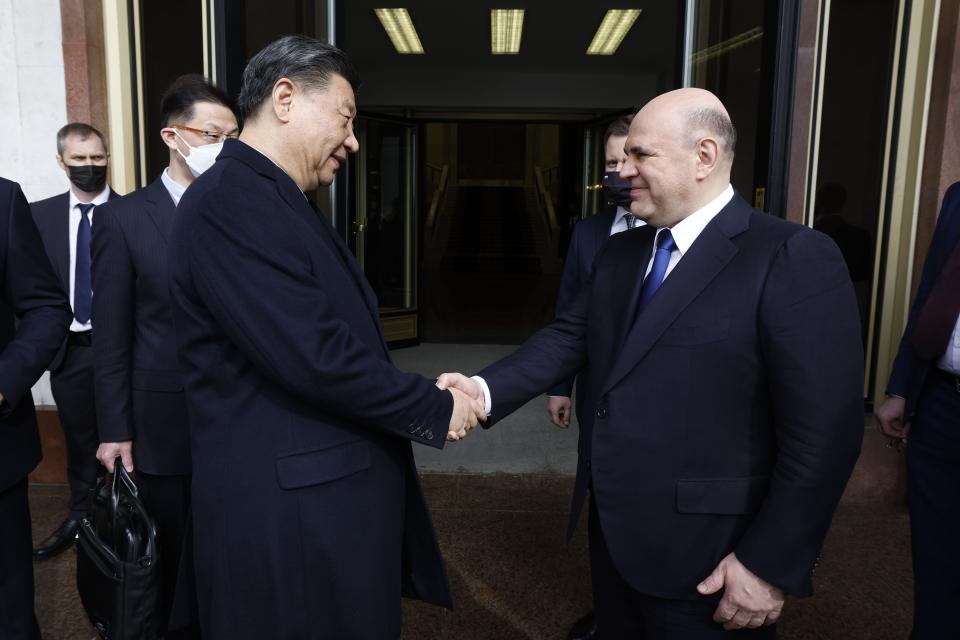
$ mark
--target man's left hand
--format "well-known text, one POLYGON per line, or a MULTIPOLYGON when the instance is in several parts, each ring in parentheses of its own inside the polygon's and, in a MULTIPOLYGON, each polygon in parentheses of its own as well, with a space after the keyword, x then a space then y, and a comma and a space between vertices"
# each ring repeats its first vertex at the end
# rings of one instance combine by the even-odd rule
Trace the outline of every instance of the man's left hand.
POLYGON ((729 630, 744 628, 754 628, 775 623, 780 616, 784 604, 785 596, 782 590, 766 582, 748 570, 736 557, 734 553, 730 553, 721 561, 710 575, 696 588, 703 595, 713 594, 724 588, 724 594, 713 616, 714 621, 723 623, 724 629, 729 630))

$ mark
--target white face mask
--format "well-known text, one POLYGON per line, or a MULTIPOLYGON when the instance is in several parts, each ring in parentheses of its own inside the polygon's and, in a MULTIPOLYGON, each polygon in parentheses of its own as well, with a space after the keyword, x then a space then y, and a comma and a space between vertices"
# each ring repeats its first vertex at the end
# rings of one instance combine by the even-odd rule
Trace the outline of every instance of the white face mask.
POLYGON ((223 146, 223 142, 195 147, 190 145, 179 133, 176 129, 173 130, 180 139, 190 150, 190 155, 186 156, 177 148, 178 152, 185 161, 189 169, 195 178, 198 177, 214 164, 223 146))

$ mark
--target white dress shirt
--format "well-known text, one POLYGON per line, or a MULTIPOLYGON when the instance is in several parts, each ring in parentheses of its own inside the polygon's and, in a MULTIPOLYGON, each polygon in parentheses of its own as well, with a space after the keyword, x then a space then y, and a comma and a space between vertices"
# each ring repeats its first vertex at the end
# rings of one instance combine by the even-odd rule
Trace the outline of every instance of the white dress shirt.
MULTIPOLYGON (((69 298, 72 309, 74 304, 76 260, 76 250, 77 240, 81 218, 81 213, 78 207, 81 203, 71 188, 69 194, 69 244, 70 258, 69 281, 69 298)), ((97 206, 104 204, 109 199, 110 189, 108 185, 89 203, 97 206)), ((74 318, 70 327, 71 332, 84 332, 92 329, 92 322, 81 323, 74 318)), ((92 230, 95 208, 88 215, 92 230)))
MULTIPOLYGON (((732 199, 734 192, 732 186, 728 184, 725 190, 718 196, 703 207, 689 215, 673 226, 670 230, 677 248, 672 252, 664 278, 668 276, 704 229, 732 199)), ((473 375, 473 379, 479 383, 483 390, 485 402, 485 411, 488 416, 492 408, 492 402, 488 385, 482 377, 473 375)), ((652 268, 655 251, 648 263, 645 278, 652 268)), ((955 331, 953 343, 956 347, 958 338, 955 331)), ((657 236, 664 230, 658 229, 657 236)))
MULTIPOLYGON (((618 206, 614 220, 611 226, 610 233, 609 235, 611 236, 629 229, 627 222, 627 216, 632 216, 631 212, 623 207, 618 206)), ((636 218, 635 227, 638 227, 646 224, 645 222, 636 218)))
POLYGON ((960 317, 953 330, 945 352, 938 361, 939 368, 956 375, 960 375, 960 317))
POLYGON ((169 176, 169 167, 166 167, 161 175, 161 181, 173 201, 175 207, 178 206, 180 200, 187 188, 184 186, 176 182, 173 178, 169 176))
MULTIPOLYGON (((730 184, 726 189, 716 198, 700 209, 691 214, 676 224, 670 229, 676 248, 671 255, 664 277, 665 280, 681 259, 687 252, 704 229, 723 208, 727 205, 734 195, 734 190, 730 184)), ((655 251, 649 261, 644 278, 651 271, 655 255, 655 251)), ((658 229, 657 238, 665 230, 658 229)))

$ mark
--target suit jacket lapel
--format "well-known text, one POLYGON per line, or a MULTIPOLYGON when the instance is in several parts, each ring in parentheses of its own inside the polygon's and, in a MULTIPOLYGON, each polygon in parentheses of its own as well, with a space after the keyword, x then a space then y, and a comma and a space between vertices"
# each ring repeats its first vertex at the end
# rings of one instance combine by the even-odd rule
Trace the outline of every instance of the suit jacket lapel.
POLYGON ((67 293, 70 289, 70 255, 71 251, 70 242, 70 199, 69 192, 62 195, 62 201, 58 200, 56 208, 56 222, 51 228, 52 253, 57 257, 54 265, 63 287, 67 293))
POLYGON ((611 334, 615 338, 611 344, 614 353, 620 350, 633 321, 646 268, 651 258, 656 231, 654 227, 644 226, 635 232, 630 238, 637 256, 637 260, 621 261, 614 272, 614 291, 615 299, 610 308, 617 310, 612 314, 613 330, 611 334))
POLYGON ((385 354, 388 350, 379 330, 379 310, 376 298, 352 253, 319 210, 308 200, 289 176, 282 172, 278 167, 274 177, 281 195, 290 207, 304 218, 338 259, 347 276, 351 278, 364 301, 371 318, 378 330, 385 354))
MULTIPOLYGON (((737 253, 738 249, 730 239, 748 228, 750 208, 736 196, 707 226, 662 284, 649 304, 628 330, 602 390, 601 395, 607 392, 634 368, 677 317, 712 281, 737 253)), ((633 314, 640 286, 632 299, 626 314, 633 314)), ((649 261, 649 247, 647 253, 649 261)))
POLYGON ((146 188, 146 198, 148 205, 145 211, 157 228, 165 242, 169 239, 175 219, 176 207, 161 179, 157 178, 146 188))

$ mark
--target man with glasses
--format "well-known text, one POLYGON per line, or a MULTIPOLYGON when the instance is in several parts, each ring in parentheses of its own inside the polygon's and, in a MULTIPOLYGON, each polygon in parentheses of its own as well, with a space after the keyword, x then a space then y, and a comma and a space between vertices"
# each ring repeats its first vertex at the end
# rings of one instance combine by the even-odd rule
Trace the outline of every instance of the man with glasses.
POLYGON ((68 548, 75 539, 80 520, 86 515, 88 494, 96 478, 98 465, 95 456, 98 442, 94 392, 91 309, 93 294, 91 283, 91 230, 100 206, 117 195, 107 185, 108 155, 106 141, 101 132, 86 123, 69 123, 57 132, 57 161, 71 183, 65 193, 31 204, 31 211, 43 241, 46 252, 63 289, 69 296, 74 315, 66 340, 49 366, 51 387, 65 438, 68 482, 70 491, 67 518, 33 550, 37 561, 50 558, 68 548))
POLYGON ((196 177, 214 163, 225 138, 238 136, 238 124, 230 98, 199 75, 185 75, 174 81, 162 98, 160 135, 169 149, 169 164, 153 183, 101 209, 93 237, 93 283, 98 293, 92 309, 102 337, 95 345, 97 405, 101 443, 96 456, 112 473, 117 456, 129 472, 136 468, 141 498, 158 524, 161 568, 161 604, 169 621, 167 638, 199 637, 198 628, 192 623, 194 606, 192 562, 189 551, 183 553, 188 527, 192 468, 187 413, 176 354, 168 288, 167 246, 180 198, 196 177))

